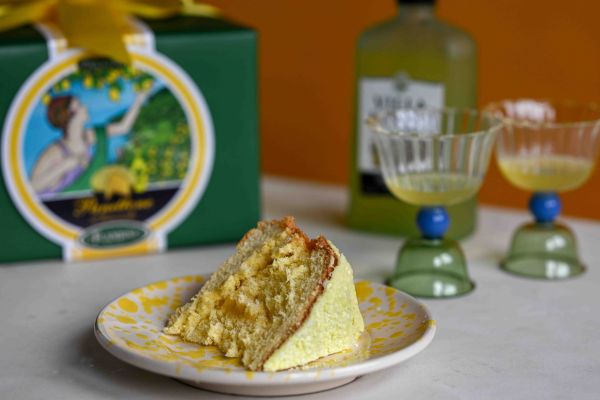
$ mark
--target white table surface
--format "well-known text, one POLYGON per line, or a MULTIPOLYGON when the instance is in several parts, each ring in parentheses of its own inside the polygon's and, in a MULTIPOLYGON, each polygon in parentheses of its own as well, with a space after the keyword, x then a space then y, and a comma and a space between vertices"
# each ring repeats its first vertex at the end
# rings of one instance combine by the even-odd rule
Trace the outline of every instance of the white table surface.
MULTIPOLYGON (((438 323, 437 336, 426 350, 400 366, 360 378, 351 384, 330 391, 298 397, 305 399, 600 399, 600 224, 581 220, 567 219, 578 235, 581 254, 590 269, 582 277, 562 282, 551 282, 522 279, 501 272, 496 265, 505 250, 513 229, 527 218, 526 213, 486 207, 481 209, 478 232, 463 244, 477 288, 472 294, 458 299, 425 301, 438 323)), ((212 399, 239 398, 202 391, 128 365, 111 356, 98 345, 92 331, 93 320, 104 304, 133 288, 174 276, 212 271, 233 251, 233 244, 228 244, 168 252, 164 254, 98 262, 67 264, 56 261, 0 265, 0 399, 212 399)), ((323 233, 343 251, 353 265, 356 277, 381 281, 389 273, 399 245, 399 239, 347 230, 342 223, 346 202, 346 191, 339 187, 269 179, 264 184, 265 219, 294 214, 301 227, 311 235, 323 233)))

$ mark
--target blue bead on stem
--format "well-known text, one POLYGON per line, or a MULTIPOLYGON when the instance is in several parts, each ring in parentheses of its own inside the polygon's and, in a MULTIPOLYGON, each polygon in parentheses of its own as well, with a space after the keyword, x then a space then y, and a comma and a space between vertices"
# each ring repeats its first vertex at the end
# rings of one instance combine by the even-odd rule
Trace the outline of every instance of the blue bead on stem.
POLYGON ((529 202, 529 208, 538 223, 552 223, 560 213, 562 208, 560 198, 557 193, 549 192, 539 192, 533 194, 529 202))
POLYGON ((422 207, 419 211, 417 217, 417 224, 424 238, 429 239, 441 239, 449 228, 450 218, 448 213, 445 207, 422 207))

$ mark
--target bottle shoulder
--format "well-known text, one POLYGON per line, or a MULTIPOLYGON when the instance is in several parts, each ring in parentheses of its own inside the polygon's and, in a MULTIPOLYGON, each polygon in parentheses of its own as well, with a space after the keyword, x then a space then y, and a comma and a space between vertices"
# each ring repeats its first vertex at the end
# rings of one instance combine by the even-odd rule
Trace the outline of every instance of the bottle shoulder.
POLYGON ((474 40, 470 34, 463 30, 455 26, 440 20, 434 19, 419 23, 407 23, 399 19, 395 18, 375 25, 362 32, 358 39, 357 44, 358 49, 370 49, 411 48, 426 46, 432 46, 440 48, 449 48, 459 49, 465 52, 474 52, 476 47, 474 40))
POLYGON ((398 23, 397 23, 396 19, 389 19, 380 22, 374 25, 369 26, 365 29, 359 34, 357 42, 359 46, 368 44, 374 41, 383 39, 396 31, 398 23))
POLYGON ((475 48, 476 44, 474 39, 472 35, 458 26, 452 25, 443 21, 438 21, 440 28, 444 33, 448 41, 452 41, 463 44, 465 46, 475 48))

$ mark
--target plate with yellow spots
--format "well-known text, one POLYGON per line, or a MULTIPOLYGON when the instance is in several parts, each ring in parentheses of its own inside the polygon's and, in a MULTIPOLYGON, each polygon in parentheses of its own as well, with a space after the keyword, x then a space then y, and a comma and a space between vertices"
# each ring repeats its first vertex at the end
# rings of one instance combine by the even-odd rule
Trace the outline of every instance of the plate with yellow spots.
POLYGON ((423 350, 434 337, 436 325, 426 307, 410 296, 387 286, 367 281, 357 281, 356 286, 357 296, 366 327, 366 331, 356 348, 320 359, 305 366, 277 372, 252 372, 244 369, 237 358, 227 358, 215 347, 184 342, 178 337, 161 333, 168 318, 176 308, 185 303, 197 292, 208 277, 200 275, 193 275, 157 282, 134 290, 114 300, 100 312, 95 325, 96 337, 104 348, 119 359, 146 370, 178 379, 194 386, 214 391, 236 394, 267 396, 308 393, 329 389, 348 383, 360 376, 399 364, 423 350))

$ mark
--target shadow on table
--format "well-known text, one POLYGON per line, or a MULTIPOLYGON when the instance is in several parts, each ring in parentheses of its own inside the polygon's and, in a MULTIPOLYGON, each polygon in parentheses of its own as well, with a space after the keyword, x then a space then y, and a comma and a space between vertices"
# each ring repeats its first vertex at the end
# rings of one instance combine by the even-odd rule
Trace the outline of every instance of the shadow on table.
POLYGON ((473 263, 477 262, 477 268, 486 268, 494 270, 500 270, 500 265, 502 260, 505 256, 504 252, 498 249, 482 249, 481 251, 474 254, 471 252, 467 252, 466 255, 469 262, 473 263))
POLYGON ((487 258, 488 264, 497 269, 500 266, 501 262, 504 258, 506 256, 505 251, 503 251, 499 249, 496 249, 488 251, 487 258))
POLYGON ((97 341, 92 330, 89 329, 74 335, 70 344, 73 357, 70 361, 69 376, 73 383, 78 384, 97 396, 116 398, 131 398, 135 397, 193 399, 223 399, 230 398, 230 396, 217 394, 190 387, 175 380, 134 367, 119 360, 104 350, 97 341))
POLYGON ((468 262, 471 264, 476 264, 490 268, 499 268, 501 260, 505 257, 507 249, 503 243, 499 243, 497 239, 493 236, 486 236, 480 235, 476 232, 474 236, 460 242, 468 262))

